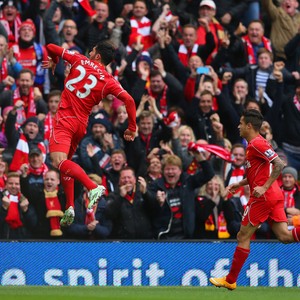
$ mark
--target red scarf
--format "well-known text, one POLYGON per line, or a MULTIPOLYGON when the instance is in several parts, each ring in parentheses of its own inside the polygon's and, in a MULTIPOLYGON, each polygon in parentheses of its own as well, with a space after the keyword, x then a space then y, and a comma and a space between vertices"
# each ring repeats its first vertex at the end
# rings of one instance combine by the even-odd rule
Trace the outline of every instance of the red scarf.
POLYGON ((184 87, 184 98, 186 102, 191 103, 193 98, 195 95, 195 90, 196 78, 189 77, 186 82, 186 83, 184 87))
POLYGON ((127 193, 124 198, 131 204, 133 204, 135 195, 135 192, 133 192, 130 194, 127 193))
MULTIPOLYGON (((218 229, 217 227, 218 233, 218 238, 229 238, 230 236, 230 235, 227 230, 227 224, 223 211, 221 211, 218 216, 217 223, 218 229)), ((205 230, 208 231, 215 231, 216 228, 213 215, 212 213, 205 222, 205 230)))
MULTIPOLYGON (((255 56, 254 49, 252 44, 250 40, 248 35, 247 35, 242 38, 245 41, 247 49, 248 59, 248 63, 251 64, 255 64, 257 63, 257 59, 255 56)), ((272 52, 271 44, 270 40, 263 36, 262 39, 262 40, 264 47, 265 48, 269 51, 272 52)))
POLYGON ((291 190, 285 190, 284 187, 281 187, 284 197, 284 208, 286 208, 295 207, 295 203, 294 194, 296 191, 296 187, 295 187, 291 190))
POLYGON ((4 173, 0 178, 0 191, 2 192, 4 190, 7 178, 7 177, 4 173))
MULTIPOLYGON (((209 23, 209 27, 214 39, 215 45, 215 47, 212 52, 204 63, 207 65, 210 65, 219 49, 221 43, 224 38, 224 29, 222 25, 214 18, 212 18, 212 19, 209 23)), ((197 38, 196 43, 199 45, 205 45, 206 43, 206 34, 205 30, 203 26, 199 26, 197 30, 197 38)))
POLYGON ((61 209, 61 205, 58 198, 57 193, 58 195, 58 190, 51 192, 44 190, 45 198, 46 210, 47 208, 46 218, 49 218, 50 224, 50 236, 62 236, 62 232, 60 228, 60 217, 63 217, 63 213, 61 209))
POLYGON ((31 86, 29 93, 29 95, 21 95, 18 87, 14 92, 13 97, 13 104, 15 104, 18 100, 22 100, 24 102, 24 106, 22 109, 18 109, 17 112, 17 123, 21 126, 27 118, 32 117, 37 115, 36 112, 36 105, 34 99, 34 90, 31 86))
POLYGON ((230 236, 230 235, 227 230, 227 224, 226 220, 224 216, 224 212, 222 211, 221 211, 218 216, 218 238, 229 238, 230 236))
MULTIPOLYGON (((162 113, 164 117, 166 117, 168 113, 167 98, 167 90, 168 88, 166 84, 163 89, 162 97, 160 98, 159 103, 159 109, 160 113, 162 113)), ((158 95, 153 93, 149 87, 147 90, 149 95, 157 100, 158 95)))
POLYGON ((22 22, 19 14, 18 13, 13 23, 11 24, 5 19, 1 16, 0 20, 6 31, 8 35, 8 45, 9 47, 13 44, 18 42, 20 25, 21 25, 22 22), (13 28, 14 32, 12 30, 13 28))
MULTIPOLYGON (((241 167, 234 167, 230 177, 228 185, 239 182, 243 179, 245 174, 245 170, 243 166, 241 167)), ((248 202, 248 201, 245 195, 245 191, 243 186, 239 188, 238 188, 235 193, 234 195, 230 193, 227 195, 227 200, 235 195, 237 195, 240 199, 240 201, 243 207, 243 209, 245 209, 248 202)))
POLYGON ((209 216, 205 222, 205 230, 208 231, 214 231, 215 229, 214 219, 212 214, 210 215, 209 216))
MULTIPOLYGON (((24 134, 20 134, 20 137, 18 142, 16 148, 10 167, 10 171, 16 171, 20 170, 20 168, 24 163, 28 163, 28 160, 29 148, 27 140, 24 134)), ((36 146, 42 151, 45 161, 46 154, 46 150, 45 145, 41 142, 36 146)))
POLYGON ((80 5, 82 7, 89 17, 91 17, 95 15, 96 14, 95 10, 93 10, 91 6, 89 1, 87 0, 78 0, 78 2, 80 5))
POLYGON ((89 202, 90 202, 88 197, 86 193, 84 193, 83 198, 83 199, 85 203, 86 210, 85 225, 87 225, 94 221, 95 219, 95 214, 97 207, 97 205, 95 205, 90 209, 88 208, 89 202))
MULTIPOLYGON (((8 64, 7 59, 5 56, 2 61, 1 70, 1 76, 0 81, 2 82, 8 75, 8 64)), ((8 87, 7 85, 5 89, 10 89, 9 85, 8 87)))
POLYGON ((198 44, 194 44, 193 48, 191 49, 187 49, 185 45, 183 44, 182 43, 179 47, 178 52, 178 57, 181 62, 184 66, 187 66, 188 64, 189 58, 194 55, 197 55, 197 51, 199 46, 198 44))
POLYGON ((139 135, 141 139, 145 144, 146 153, 148 154, 150 151, 150 142, 152 135, 152 133, 147 136, 146 136, 141 133, 139 133, 139 135))
POLYGON ((10 167, 10 171, 17 171, 20 169, 21 165, 28 162, 29 147, 27 141, 27 140, 24 134, 21 134, 12 160, 10 167))
POLYGON ((220 146, 212 144, 198 144, 194 142, 189 142, 188 146, 188 150, 193 152, 197 152, 205 150, 219 157, 224 160, 229 162, 233 162, 234 160, 232 157, 231 152, 226 149, 220 146))
POLYGON ((31 168, 33 167, 29 164, 28 174, 31 174, 39 176, 41 175, 45 175, 45 174, 48 170, 48 168, 46 164, 44 162, 40 168, 31 168))
POLYGON ((5 221, 6 221, 11 229, 16 229, 23 226, 23 224, 20 218, 19 205, 20 200, 21 202, 21 193, 18 193, 18 195, 10 195, 9 193, 5 193, 5 195, 9 198, 10 202, 10 203, 5 221))
POLYGON ((187 173, 191 175, 195 174, 198 169, 198 164, 195 158, 194 158, 190 164, 187 169, 187 173))
POLYGON ((130 19, 131 31, 129 38, 130 44, 128 41, 128 43, 131 47, 132 43, 132 42, 136 42, 137 35, 138 36, 142 36, 141 41, 142 44, 144 45, 143 50, 145 51, 149 48, 154 44, 154 40, 151 31, 152 24, 151 20, 144 16, 141 20, 137 20, 133 15, 130 19))

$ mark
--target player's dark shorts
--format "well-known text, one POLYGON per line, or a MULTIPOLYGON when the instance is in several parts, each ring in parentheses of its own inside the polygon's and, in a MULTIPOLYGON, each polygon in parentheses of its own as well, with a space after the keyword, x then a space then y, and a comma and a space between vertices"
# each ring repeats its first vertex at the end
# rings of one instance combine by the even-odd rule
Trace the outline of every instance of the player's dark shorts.
POLYGON ((249 223, 254 226, 256 226, 266 221, 267 220, 277 222, 287 222, 287 218, 284 209, 284 200, 263 200, 255 198, 250 198, 244 212, 242 221, 242 225, 245 226, 249 223))
POLYGON ((50 137, 49 147, 50 153, 55 152, 63 152, 67 154, 69 159, 71 159, 77 148, 77 147, 84 136, 85 136, 87 124, 80 122, 76 116, 71 113, 68 115, 66 110, 62 113, 57 112, 56 118, 54 122, 50 137))

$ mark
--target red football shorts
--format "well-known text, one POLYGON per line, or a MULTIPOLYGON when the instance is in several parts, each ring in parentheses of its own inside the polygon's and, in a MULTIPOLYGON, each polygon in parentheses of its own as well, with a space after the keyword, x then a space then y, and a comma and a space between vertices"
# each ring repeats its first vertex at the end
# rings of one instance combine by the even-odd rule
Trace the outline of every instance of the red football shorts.
POLYGON ((257 200, 257 198, 250 198, 243 215, 242 221, 242 225, 245 226, 249 223, 254 226, 256 226, 266 221, 267 220, 277 222, 287 222, 287 218, 284 209, 284 200, 257 200))
POLYGON ((64 114, 64 115, 58 113, 54 122, 50 137, 49 144, 49 149, 50 153, 53 152, 63 152, 67 154, 69 159, 71 159, 75 152, 80 142, 85 135, 86 131, 87 124, 84 124, 78 120, 76 116, 68 115, 64 114))

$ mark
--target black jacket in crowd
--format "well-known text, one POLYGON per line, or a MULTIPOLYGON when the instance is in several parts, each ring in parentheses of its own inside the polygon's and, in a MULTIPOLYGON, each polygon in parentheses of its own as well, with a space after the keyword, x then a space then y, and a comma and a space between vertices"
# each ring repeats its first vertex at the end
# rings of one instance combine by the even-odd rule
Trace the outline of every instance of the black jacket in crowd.
POLYGON ((113 220, 113 229, 112 238, 125 239, 153 239, 153 232, 150 219, 151 217, 151 209, 148 204, 144 199, 144 197, 139 190, 139 186, 137 183, 136 193, 135 191, 133 203, 131 203, 125 198, 120 195, 121 194, 112 193, 108 195, 106 212, 108 217, 113 220))
MULTIPOLYGON (((200 187, 210 180, 215 175, 211 165, 208 161, 204 161, 200 163, 201 168, 203 168, 194 175, 189 175, 182 172, 179 182, 175 188, 178 189, 182 205, 183 223, 183 228, 184 238, 193 238, 196 224, 195 223, 195 189, 200 187)), ((150 184, 146 193, 145 198, 152 207, 154 215, 153 216, 153 224, 156 238, 160 238, 170 231, 170 224, 172 223, 173 215, 168 202, 168 197, 161 208, 156 197, 157 191, 164 191, 168 196, 168 191, 170 188, 166 183, 164 177, 155 180, 152 184, 150 184)))
POLYGON ((20 227, 13 230, 5 220, 7 216, 8 210, 6 210, 2 207, 2 203, 3 193, 1 193, 0 198, 0 239, 11 239, 9 240, 16 239, 14 240, 32 238, 32 232, 35 227, 36 227, 37 223, 37 216, 33 207, 29 204, 27 212, 23 212, 20 207, 20 205, 18 206, 20 219, 23 224, 24 225, 20 227))

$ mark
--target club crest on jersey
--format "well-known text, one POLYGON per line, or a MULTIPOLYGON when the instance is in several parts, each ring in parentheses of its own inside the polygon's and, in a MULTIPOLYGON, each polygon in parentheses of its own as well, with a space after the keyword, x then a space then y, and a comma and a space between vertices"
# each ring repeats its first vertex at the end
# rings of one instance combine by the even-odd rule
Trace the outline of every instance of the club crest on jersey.
POLYGON ((269 149, 264 152, 264 153, 267 158, 273 157, 272 156, 276 153, 271 149, 269 149))
POLYGON ((249 169, 251 166, 250 162, 251 161, 247 160, 245 162, 245 168, 249 169))

